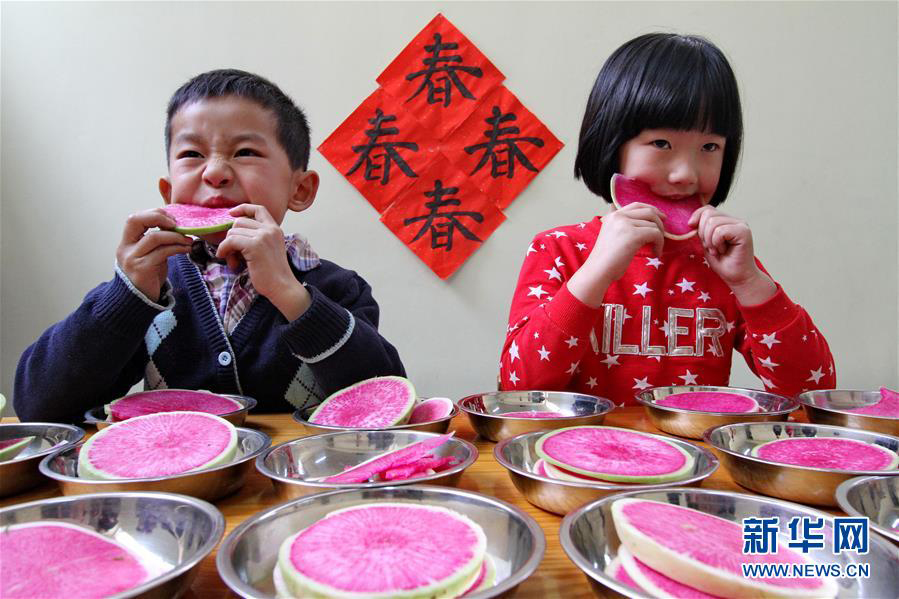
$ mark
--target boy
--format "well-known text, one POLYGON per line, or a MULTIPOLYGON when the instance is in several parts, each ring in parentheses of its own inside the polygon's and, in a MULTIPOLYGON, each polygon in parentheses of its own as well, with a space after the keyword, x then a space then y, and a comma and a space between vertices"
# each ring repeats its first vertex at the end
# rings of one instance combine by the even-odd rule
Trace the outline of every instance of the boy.
POLYGON ((176 203, 229 208, 236 221, 230 230, 193 240, 171 230, 175 221, 160 207, 128 217, 118 249, 114 279, 93 289, 74 313, 49 329, 21 356, 16 375, 14 405, 20 420, 74 421, 90 408, 122 396, 143 376, 145 388, 188 388, 255 397, 260 412, 309 407, 335 391, 363 379, 383 375, 405 375, 396 350, 377 333, 378 307, 366 282, 355 273, 319 258, 302 236, 284 234, 279 227, 287 211, 301 212, 313 204, 319 182, 317 173, 306 170, 311 145, 305 116, 277 86, 257 75, 235 70, 216 70, 198 75, 178 89, 169 102, 165 135, 169 176, 160 180, 159 189, 166 204, 176 203))

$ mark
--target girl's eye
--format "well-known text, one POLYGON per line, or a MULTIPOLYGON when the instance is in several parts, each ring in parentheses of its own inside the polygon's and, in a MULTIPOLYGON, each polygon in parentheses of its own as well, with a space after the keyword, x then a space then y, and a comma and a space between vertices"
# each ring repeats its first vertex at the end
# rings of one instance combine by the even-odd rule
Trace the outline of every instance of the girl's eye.
POLYGON ((235 156, 259 156, 260 154, 256 151, 250 148, 240 148, 235 154, 235 156))
POLYGON ((703 145, 702 149, 706 152, 714 152, 719 150, 720 149, 720 145, 719 144, 714 142, 710 142, 703 145))
POLYGON ((176 158, 182 159, 185 158, 201 158, 202 156, 200 153, 194 150, 185 150, 177 154, 176 158))
POLYGON ((664 139, 657 139, 650 142, 654 147, 662 149, 670 149, 671 147, 670 143, 664 139))

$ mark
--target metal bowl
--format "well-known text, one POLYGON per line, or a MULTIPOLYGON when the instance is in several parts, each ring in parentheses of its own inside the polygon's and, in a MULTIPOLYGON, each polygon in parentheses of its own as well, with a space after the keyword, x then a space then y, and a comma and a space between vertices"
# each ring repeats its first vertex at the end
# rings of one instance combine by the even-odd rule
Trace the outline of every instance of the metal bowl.
POLYGON ((75 446, 84 436, 86 431, 76 426, 63 424, 30 422, 32 423, 18 423, 0 424, 0 439, 5 440, 31 436, 36 437, 11 460, 0 462, 0 497, 24 491, 39 484, 44 480, 39 470, 39 463, 47 455, 61 448, 75 446))
POLYGON ((645 407, 646 411, 654 426, 665 432, 687 438, 702 439, 703 432, 716 426, 741 422, 786 421, 790 414, 799 408, 799 403, 786 397, 758 390, 716 386, 670 386, 650 388, 636 395, 636 400, 645 407), (707 412, 657 405, 657 401, 672 395, 697 391, 732 393, 751 397, 757 401, 762 411, 745 413, 707 412))
POLYGON ((236 456, 230 463, 221 466, 165 477, 112 480, 94 480, 79 477, 77 471, 79 453, 84 444, 58 451, 44 458, 39 465, 42 474, 57 481, 63 495, 75 495, 115 491, 156 491, 185 494, 209 501, 214 501, 240 489, 244 484, 247 473, 252 470, 253 460, 270 446, 272 440, 264 433, 253 429, 237 428, 238 439, 236 456))
POLYGON ((244 521, 225 538, 217 553, 216 563, 220 576, 232 591, 245 598, 274 598, 272 575, 281 543, 289 536, 314 523, 335 510, 360 504, 393 501, 436 505, 454 510, 469 517, 483 528, 487 538, 487 551, 496 566, 496 583, 493 587, 467 596, 473 599, 482 599, 507 595, 532 574, 542 559, 546 545, 543 531, 533 518, 514 506, 493 497, 452 488, 426 485, 401 486, 333 491, 311 495, 265 510, 244 521))
MULTIPOLYGON (((236 426, 240 426, 244 424, 248 411, 252 409, 257 405, 257 401, 253 398, 240 395, 221 394, 222 396, 237 401, 243 405, 241 409, 231 412, 218 415, 236 426)), ((105 406, 97 406, 85 412, 85 424, 93 425, 100 430, 114 423, 107 420, 107 415, 105 411, 105 406)))
POLYGON ((719 454, 720 459, 737 484, 757 492, 797 502, 836 507, 835 492, 839 484, 853 477, 865 475, 899 476, 899 470, 887 471, 864 471, 827 469, 790 465, 763 460, 749 455, 755 446, 765 442, 793 437, 813 437, 844 438, 876 444, 895 452, 899 450, 899 438, 847 428, 812 424, 773 423, 748 423, 725 425, 706 431, 704 438, 719 454))
MULTIPOLYGON (((834 516, 796 504, 749 495, 713 490, 676 488, 657 491, 638 491, 604 498, 584 506, 564 518, 560 530, 561 545, 568 556, 584 574, 597 596, 649 598, 604 574, 604 569, 617 555, 620 542, 612 520, 610 506, 616 499, 627 497, 654 500, 694 509, 738 523, 748 517, 778 517, 781 536, 778 544, 785 544, 789 538, 788 521, 794 517, 824 518, 826 529, 832 531, 834 516)), ((870 564, 870 578, 839 578, 838 598, 875 597, 879 598, 894 597, 899 586, 899 554, 888 542, 873 534, 869 540, 869 554, 861 555, 844 551, 837 555, 833 553, 832 534, 824 533, 825 549, 811 550, 809 557, 820 563, 839 564, 870 564)))
POLYGON ((872 476, 854 478, 841 483, 836 489, 836 500, 840 508, 851 516, 869 518, 870 526, 879 533, 899 544, 899 477, 872 476))
POLYGON ((675 486, 698 486, 718 468, 718 459, 707 449, 679 439, 665 438, 691 455, 694 459, 693 469, 685 478, 667 483, 651 484, 564 481, 536 474, 535 463, 539 458, 535 450, 536 443, 546 431, 534 431, 500 442, 494 449, 495 459, 507 470, 514 485, 530 503, 550 512, 563 515, 590 501, 623 491, 660 489, 675 486))
POLYGON ((476 461, 478 454, 477 448, 467 441, 453 437, 432 452, 439 457, 452 456, 457 458, 459 464, 438 473, 405 481, 346 484, 324 483, 321 479, 342 472, 346 467, 353 466, 385 452, 438 436, 434 434, 415 431, 346 431, 301 438, 280 444, 266 451, 256 459, 256 469, 271 480, 279 500, 284 501, 327 490, 354 488, 377 488, 409 484, 431 484, 456 486, 463 471, 476 461))
POLYGON ((448 431, 451 421, 458 413, 458 407, 454 405, 450 415, 444 418, 427 422, 374 429, 368 428, 360 428, 340 427, 308 423, 308 419, 318 406, 294 411, 293 416, 294 420, 304 426, 307 434, 312 435, 344 431, 364 431, 368 430, 391 431, 416 431, 442 434, 448 431))
POLYGON ((200 562, 211 553, 224 534, 225 520, 221 512, 209 503, 181 495, 165 493, 117 492, 74 497, 59 497, 15 505, 0 510, 0 527, 36 521, 59 521, 83 526, 123 544, 144 562, 160 567, 164 572, 141 585, 125 592, 114 595, 115 599, 136 597, 168 599, 179 596, 188 590, 197 573, 200 562))
POLYGON ((810 421, 814 423, 855 428, 892 435, 899 436, 899 418, 892 418, 852 413, 845 410, 867 406, 877 402, 881 397, 879 391, 845 390, 818 390, 803 393, 797 396, 797 400, 802 404, 810 421))
POLYGON ((460 400, 458 404, 460 409, 467 414, 474 430, 482 437, 495 442, 511 438, 521 434, 537 430, 549 430, 582 425, 598 425, 602 423, 606 414, 615 407, 611 400, 596 396, 567 392, 545 391, 529 391, 515 392, 501 391, 471 395, 460 400), (503 415, 514 411, 547 411, 564 413, 567 417, 543 418, 526 418, 503 415))

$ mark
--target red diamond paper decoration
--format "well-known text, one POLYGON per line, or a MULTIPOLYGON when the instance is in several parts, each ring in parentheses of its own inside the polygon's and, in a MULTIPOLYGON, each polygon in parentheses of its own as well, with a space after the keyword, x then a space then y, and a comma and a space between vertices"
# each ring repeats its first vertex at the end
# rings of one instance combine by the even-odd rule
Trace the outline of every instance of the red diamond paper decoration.
POLYGON ((484 193, 495 201, 500 209, 505 209, 514 199, 549 162, 562 147, 562 143, 504 86, 500 86, 487 96, 461 127, 455 130, 442 144, 442 150, 452 162, 465 172, 484 193))
POLYGON ((381 221, 441 278, 446 280, 484 242, 506 218, 492 201, 470 182, 466 176, 443 158, 432 163, 427 175, 422 177, 406 191, 382 214, 381 221))

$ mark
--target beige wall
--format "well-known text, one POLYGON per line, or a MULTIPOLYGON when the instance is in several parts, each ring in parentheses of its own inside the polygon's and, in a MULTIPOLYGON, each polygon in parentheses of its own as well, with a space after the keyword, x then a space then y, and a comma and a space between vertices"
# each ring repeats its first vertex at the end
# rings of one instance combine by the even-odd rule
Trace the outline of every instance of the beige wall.
MULTIPOLYGON (((127 213, 160 204, 155 182, 164 172, 162 129, 165 103, 174 88, 199 71, 228 66, 252 70, 273 79, 310 113, 315 147, 375 88, 375 77, 414 35, 440 10, 506 74, 508 87, 567 145, 510 207, 507 220, 450 281, 441 282, 379 222, 373 209, 321 155, 313 151, 312 165, 323 177, 319 200, 309 212, 289 216, 283 227, 307 235, 321 254, 365 275, 382 307, 382 332, 398 347, 413 381, 424 395, 458 396, 494 387, 510 296, 527 243, 536 231, 585 219, 606 208, 571 176, 580 120, 590 86, 601 63, 615 47, 635 35, 659 29, 704 34, 720 45, 730 57, 741 84, 745 110, 746 140, 741 170, 725 209, 751 223, 760 257, 793 298, 808 309, 833 348, 841 387, 898 385, 897 364, 897 5, 891 2, 503 3, 64 3, 3 3, 2 8, 2 277, 0 281, 0 391, 11 395, 16 362, 23 349, 53 322, 71 312, 90 288, 111 276, 115 247, 127 213)), ((733 383, 758 387, 738 355, 733 383)))

